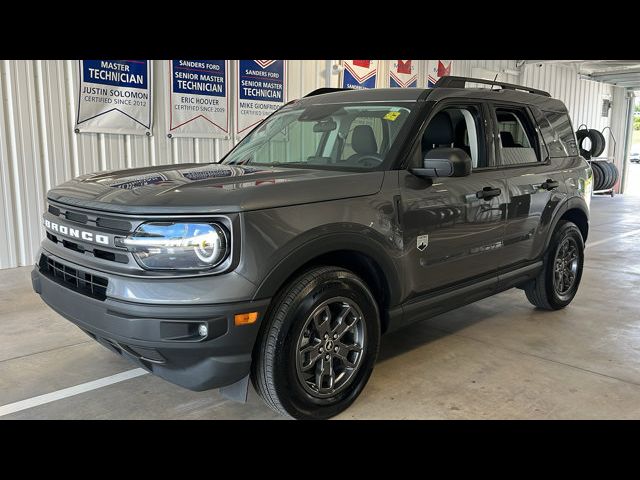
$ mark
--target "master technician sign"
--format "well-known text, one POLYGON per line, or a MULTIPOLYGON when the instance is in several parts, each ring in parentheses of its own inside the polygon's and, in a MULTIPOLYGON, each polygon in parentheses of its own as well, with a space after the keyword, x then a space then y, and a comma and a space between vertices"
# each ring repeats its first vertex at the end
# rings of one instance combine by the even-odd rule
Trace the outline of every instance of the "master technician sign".
POLYGON ((152 128, 152 109, 151 86, 152 82, 151 61, 147 60, 79 60, 80 84, 76 132, 85 132, 150 135, 152 128))
POLYGON ((227 79, 228 63, 224 60, 170 60, 170 93, 169 136, 217 138, 229 138, 228 99, 227 79))
POLYGON ((241 135, 246 134, 250 128, 257 124, 284 104, 286 95, 286 68, 284 60, 239 60, 238 65, 238 90, 236 110, 236 134, 241 135))

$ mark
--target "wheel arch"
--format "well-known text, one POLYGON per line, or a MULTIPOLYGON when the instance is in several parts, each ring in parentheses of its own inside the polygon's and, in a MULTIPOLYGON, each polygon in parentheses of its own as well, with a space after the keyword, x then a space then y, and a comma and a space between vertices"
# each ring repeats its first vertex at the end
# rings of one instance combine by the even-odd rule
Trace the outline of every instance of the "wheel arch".
POLYGON ((283 287, 303 271, 315 266, 326 265, 342 267, 352 271, 364 280, 377 300, 381 315, 382 331, 385 331, 388 325, 388 308, 399 303, 400 291, 399 275, 395 266, 384 246, 366 236, 356 234, 344 233, 320 237, 297 248, 291 252, 269 272, 259 286, 253 299, 274 297, 283 287))
POLYGON ((545 245, 545 252, 549 245, 558 223, 561 220, 567 220, 573 222, 580 229, 584 242, 586 242, 589 231, 589 208, 583 198, 579 197, 571 197, 561 206, 553 221, 552 228, 549 229, 545 245))

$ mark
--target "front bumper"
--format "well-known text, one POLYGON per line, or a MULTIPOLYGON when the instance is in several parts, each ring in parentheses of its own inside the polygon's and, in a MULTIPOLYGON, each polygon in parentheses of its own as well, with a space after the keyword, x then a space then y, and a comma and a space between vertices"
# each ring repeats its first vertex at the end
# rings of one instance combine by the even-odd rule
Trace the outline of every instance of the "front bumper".
POLYGON ((154 305, 119 301, 109 297, 104 300, 89 297, 70 288, 60 281, 42 273, 37 266, 32 272, 32 287, 52 309, 78 326, 90 336, 106 347, 152 373, 170 382, 197 391, 227 386, 244 379, 250 372, 251 354, 262 318, 269 304, 269 299, 249 302, 206 305, 154 305), (234 326, 234 314, 258 311, 258 321, 249 325, 234 326), (197 330, 203 322, 208 326, 208 336, 201 338, 197 330))

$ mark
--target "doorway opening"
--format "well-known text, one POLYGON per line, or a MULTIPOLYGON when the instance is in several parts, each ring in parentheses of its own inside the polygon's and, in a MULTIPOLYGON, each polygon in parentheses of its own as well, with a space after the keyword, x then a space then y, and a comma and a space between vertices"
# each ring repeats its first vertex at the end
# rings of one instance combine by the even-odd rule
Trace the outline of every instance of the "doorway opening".
POLYGON ((625 184, 624 193, 627 195, 640 196, 640 97, 634 97, 634 107, 632 111, 630 145, 629 152, 625 160, 626 164, 625 173, 625 184))

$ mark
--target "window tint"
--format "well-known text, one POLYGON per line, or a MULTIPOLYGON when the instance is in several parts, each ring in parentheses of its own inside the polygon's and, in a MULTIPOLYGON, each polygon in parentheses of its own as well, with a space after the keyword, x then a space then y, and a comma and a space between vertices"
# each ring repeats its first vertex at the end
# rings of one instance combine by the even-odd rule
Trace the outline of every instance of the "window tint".
POLYGON ((471 157, 473 168, 482 168, 487 166, 480 110, 475 106, 462 106, 448 107, 435 114, 427 126, 422 139, 422 151, 423 155, 436 148, 458 148, 463 150, 471 157))
POLYGON ((497 108, 495 111, 499 140, 501 161, 502 165, 514 165, 532 163, 539 161, 539 145, 536 132, 529 118, 524 109, 517 109, 497 108))

